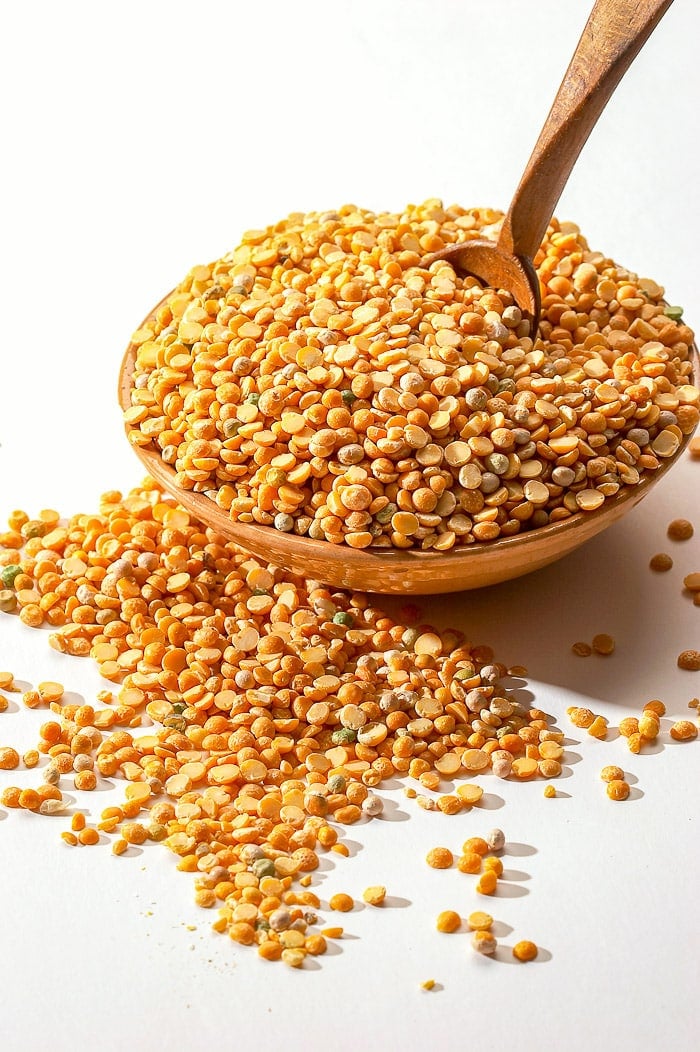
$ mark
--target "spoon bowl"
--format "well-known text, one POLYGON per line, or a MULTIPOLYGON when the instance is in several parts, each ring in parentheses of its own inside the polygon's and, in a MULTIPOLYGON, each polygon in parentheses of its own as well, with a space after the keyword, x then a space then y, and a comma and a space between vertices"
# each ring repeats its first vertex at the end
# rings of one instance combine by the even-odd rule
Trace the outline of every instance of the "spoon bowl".
POLYGON ((474 276, 487 287, 507 290, 511 293, 525 320, 529 323, 531 332, 537 328, 541 304, 540 284, 532 260, 526 256, 517 256, 503 249, 500 244, 482 239, 475 239, 450 246, 425 258, 423 264, 427 266, 440 259, 448 261, 460 276, 474 276))
MULTIPOLYGON (((254 556, 308 578, 342 588, 384 594, 438 594, 480 588, 528 574, 562 558, 626 515, 676 463, 691 438, 687 435, 674 455, 666 459, 656 472, 645 474, 635 486, 627 486, 595 511, 574 513, 570 518, 509 537, 440 552, 378 548, 354 549, 348 546, 277 531, 273 527, 232 521, 226 511, 203 493, 186 490, 177 484, 175 470, 163 461, 157 449, 132 446, 148 473, 192 515, 254 556)), ((130 407, 137 347, 132 342, 126 349, 119 374, 118 395, 122 411, 130 407)), ((693 377, 700 377, 700 364, 697 348, 693 346, 693 377)), ((146 324, 167 296, 141 325, 146 324)))

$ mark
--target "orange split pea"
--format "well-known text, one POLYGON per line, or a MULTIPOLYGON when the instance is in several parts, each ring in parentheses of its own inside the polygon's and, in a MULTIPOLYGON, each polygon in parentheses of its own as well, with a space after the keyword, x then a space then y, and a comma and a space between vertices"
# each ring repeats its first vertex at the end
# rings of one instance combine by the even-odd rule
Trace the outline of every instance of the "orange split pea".
POLYGON ((448 848, 442 847, 435 847, 430 850, 426 856, 426 861, 431 868, 442 869, 450 868, 452 866, 454 859, 453 853, 448 848))
MULTIPOLYGON (((62 685, 36 687, 36 705, 48 704, 51 717, 41 724, 38 754, 47 756, 46 789, 4 789, 5 806, 65 809, 59 786, 63 778, 88 791, 103 777, 123 786, 123 801, 104 810, 96 824, 82 816, 61 837, 71 847, 109 841, 114 855, 127 854, 130 845, 162 844, 177 856, 177 869, 194 874, 196 902, 203 908, 220 910, 215 929, 294 967, 323 949, 313 928, 320 902, 308 884, 325 850, 348 856, 348 844, 339 842, 337 829, 381 814, 381 784, 398 774, 433 775, 438 793, 441 779, 464 776, 464 758, 476 774, 488 772, 499 753, 530 760, 560 746, 560 736, 544 712, 523 708, 500 682, 506 671, 488 646, 468 644, 461 633, 394 620, 368 596, 332 591, 249 557, 189 515, 148 480, 129 494, 104 493, 98 513, 73 516, 60 531, 31 538, 27 590, 57 597, 46 613, 52 645, 63 654, 92 658, 101 672, 109 671, 112 688, 79 705, 67 704, 62 685)), ((444 810, 477 804, 484 790, 471 781, 442 796, 444 810)), ((430 857, 437 865, 455 862, 446 847, 430 857)), ((487 847, 472 852, 479 873, 487 847)), ((332 901, 353 906, 350 895, 332 901)))
MULTIPOLYGON (((372 547, 443 551, 515 534, 595 510, 673 456, 698 424, 700 393, 692 380, 692 331, 663 302, 663 289, 651 279, 636 278, 600 253, 592 253, 577 226, 552 220, 537 259, 543 306, 535 351, 528 323, 508 292, 481 288, 460 277, 446 259, 425 266, 425 255, 488 231, 504 217, 491 209, 449 206, 433 199, 391 215, 344 204, 334 211, 300 213, 243 234, 239 245, 221 259, 193 267, 174 291, 132 335, 134 370, 124 419, 132 445, 156 451, 181 487, 210 494, 231 519, 363 550, 372 547), (552 366, 576 358, 564 390, 552 366), (571 397, 587 402, 584 413, 571 412, 571 397), (667 422, 667 405, 674 405, 673 423, 667 422), (523 444, 533 448, 521 462, 523 444), (419 340, 420 359, 411 350, 419 340)), ((187 560, 173 558, 162 594, 177 601, 192 585, 187 560)), ((119 533, 105 549, 109 560, 118 555, 119 533)), ((73 554, 72 574, 81 574, 82 554, 73 554)))
POLYGON ((512 953, 516 960, 523 962, 529 962, 535 959, 538 955, 539 951, 537 945, 533 942, 529 940, 522 940, 513 945, 512 953))

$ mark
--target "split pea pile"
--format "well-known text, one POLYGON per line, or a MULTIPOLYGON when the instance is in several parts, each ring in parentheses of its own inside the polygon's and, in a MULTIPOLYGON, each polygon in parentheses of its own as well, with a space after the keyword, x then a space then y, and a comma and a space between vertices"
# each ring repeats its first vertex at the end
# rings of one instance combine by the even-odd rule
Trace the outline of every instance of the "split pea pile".
MULTIPOLYGON (((500 664, 489 647, 469 644, 460 633, 417 624, 419 612, 409 604, 394 620, 363 594, 333 590, 253 559, 180 507, 150 479, 127 495, 104 493, 99 512, 61 520, 57 511, 13 512, 0 539, 1 608, 31 627, 49 626, 49 645, 62 654, 92 657, 101 675, 115 687, 98 693, 94 704, 68 704, 61 683, 45 680, 21 694, 24 707, 49 710, 35 747, 23 753, 0 741, 0 771, 37 770, 36 786, 6 785, 0 794, 0 806, 71 822, 60 834, 68 847, 88 847, 109 840, 114 855, 125 855, 133 844, 161 843, 178 857, 177 869, 194 875, 196 904, 218 911, 211 927, 242 945, 254 946, 263 959, 299 967, 344 934, 342 926, 321 927, 312 876, 325 852, 347 857, 344 827, 382 815, 383 801, 373 790, 394 775, 408 775, 419 788, 407 785, 403 793, 423 808, 454 816, 480 804, 483 788, 467 779, 482 772, 519 781, 543 779, 546 797, 557 797, 552 781, 562 772, 564 735, 540 709, 522 707, 500 681, 526 670, 500 664), (100 787, 106 778, 124 786, 122 801, 86 819, 85 795, 100 787), (78 809, 69 794, 82 794, 78 809)), ((448 847, 435 847, 426 855, 429 866, 475 875, 475 894, 494 896, 503 872, 503 832, 466 839, 457 858, 448 847)), ((637 716, 623 719, 618 728, 633 754, 658 740, 666 707, 654 699, 637 716)), ((474 951, 491 956, 497 948, 490 915, 478 912, 468 917, 474 951)), ((599 740, 608 739, 608 720, 584 707, 566 710, 571 723, 599 740)), ((609 798, 626 800, 632 793, 623 769, 610 764, 600 772, 609 798)), ((694 721, 679 720, 668 731, 676 743, 698 739, 694 721)), ((7 693, 19 690, 12 673, 0 670, 0 713, 8 709, 7 693)), ((355 898, 339 892, 328 899, 328 910, 343 914, 355 909, 355 898)), ((373 884, 362 893, 363 902, 380 909, 386 900, 386 886, 373 884)), ((438 916, 438 931, 457 932, 463 920, 453 909, 438 916)), ((519 962, 536 959, 537 945, 521 940, 511 950, 519 962)), ((592 641, 599 654, 614 651, 613 638, 602 634, 592 641)))
MULTIPOLYGON (((38 747, 22 757, 11 746, 0 749, 0 768, 37 767, 42 780, 35 788, 5 787, 0 804, 47 816, 64 814, 69 805, 63 790, 91 792, 102 778, 124 780, 124 800, 91 826, 79 811, 62 835, 67 844, 90 846, 109 836, 115 855, 147 841, 162 842, 179 857, 178 869, 195 874, 197 904, 220 909, 213 928, 246 945, 256 945, 261 957, 299 966, 343 929, 315 930, 320 899, 308 888, 323 851, 347 855, 342 828, 382 813, 382 799, 371 790, 397 774, 409 774, 428 791, 481 770, 521 779, 559 775, 563 735, 539 709, 523 709, 499 681, 524 671, 497 663, 490 648, 468 644, 460 633, 394 621, 364 594, 335 591, 258 562, 188 514, 148 480, 129 494, 105 493, 99 513, 74 516, 63 525, 53 509, 32 518, 14 511, 0 540, 0 574, 10 598, 3 607, 31 627, 50 626, 49 644, 62 654, 92 657, 115 691, 100 691, 95 704, 66 704, 62 684, 46 680, 23 694, 24 705, 54 713, 40 728, 38 747)), ((480 788, 465 782, 430 804, 450 815, 466 810, 481 796, 480 788)), ((331 909, 350 910, 354 899, 344 894, 331 899, 331 909)), ((0 673, 0 689, 16 690, 12 673, 0 673)), ((385 889, 370 888, 370 898, 378 904, 385 889)))
POLYGON ((636 276, 589 247, 575 224, 553 221, 535 261, 542 288, 542 321, 535 339, 508 292, 483 289, 474 278, 461 279, 446 260, 425 265, 425 256, 457 242, 496 234, 503 214, 428 201, 398 214, 375 214, 349 205, 332 212, 296 214, 264 230, 248 230, 237 248, 211 265, 197 266, 133 336, 136 358, 126 422, 132 444, 156 449, 183 489, 204 492, 235 520, 361 549, 371 546, 440 551, 512 535, 594 509, 671 458, 699 421, 700 390, 693 384, 689 355, 693 337, 678 308, 665 307, 659 284, 636 276))

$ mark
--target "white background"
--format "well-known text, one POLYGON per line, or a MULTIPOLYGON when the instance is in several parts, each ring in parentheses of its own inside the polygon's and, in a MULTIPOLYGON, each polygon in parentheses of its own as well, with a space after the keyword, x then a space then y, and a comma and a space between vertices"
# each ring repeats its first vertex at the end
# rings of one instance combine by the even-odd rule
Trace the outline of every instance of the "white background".
MULTIPOLYGON (((682 593, 682 576, 700 568, 700 533, 684 545, 665 540, 666 523, 680 514, 697 520, 700 465, 686 458, 629 517, 562 563, 507 586, 424 603, 425 619, 461 625, 474 642, 491 642, 501 660, 529 667, 528 690, 571 736, 559 799, 544 800, 541 785, 485 782, 489 807, 453 818, 421 812, 397 790, 383 820, 349 830, 353 858, 328 865, 315 880, 321 897, 385 882, 391 897, 384 910, 364 908, 341 919, 349 935, 335 952, 300 972, 267 963, 208 929, 212 917, 192 904, 191 877, 175 872, 175 858, 156 846, 117 860, 103 847, 70 851, 57 837, 66 822, 0 810, 0 1014, 4 1052, 50 1047, 57 1052, 88 1042, 102 1050, 266 1048, 360 1050, 482 1047, 642 1050, 697 1048, 699 743, 669 744, 665 720, 662 745, 632 758, 621 739, 600 743, 568 726, 564 709, 581 698, 615 722, 657 696, 677 719, 700 689, 700 676, 676 669, 677 652, 700 645, 700 612, 682 593), (436 843, 453 847, 498 824, 511 842, 502 893, 479 903, 470 876, 429 870, 423 856, 436 843), (437 935, 433 917, 446 907, 466 914, 484 904, 496 916, 501 945, 496 961, 475 957, 466 934, 437 935), (604 763, 620 763, 629 773, 634 796, 622 805, 607 800, 597 775, 604 763), (615 634, 618 649, 611 658, 574 659, 569 645, 600 630, 615 634), (516 967, 508 949, 523 937, 543 947, 537 963, 516 967), (676 566, 664 577, 648 571, 648 558, 669 549, 676 566), (429 994, 419 988, 431 976, 439 985, 429 994)), ((141 469, 123 437, 115 383, 122 350, 144 315, 195 263, 213 260, 237 243, 242 230, 271 223, 295 210, 332 208, 346 202, 390 211, 432 195, 469 205, 507 205, 589 11, 586 0, 515 0, 202 3, 158 2, 84 3, 20 2, 3 9, 0 42, 2 180, 0 206, 0 513, 54 507, 67 514, 94 510, 100 491, 138 483, 141 469)), ((591 246, 664 285, 691 325, 700 318, 698 6, 677 0, 632 68, 587 144, 556 213, 580 224, 591 246)), ((60 657, 16 619, 0 615, 0 663, 26 684, 53 677, 90 702, 102 685, 89 662, 60 657)), ((0 744, 33 745, 43 713, 20 710, 15 697, 0 719, 0 744)), ((0 773, 0 785, 36 782, 37 772, 0 773)), ((115 795, 106 787, 88 801, 96 811, 115 795)))

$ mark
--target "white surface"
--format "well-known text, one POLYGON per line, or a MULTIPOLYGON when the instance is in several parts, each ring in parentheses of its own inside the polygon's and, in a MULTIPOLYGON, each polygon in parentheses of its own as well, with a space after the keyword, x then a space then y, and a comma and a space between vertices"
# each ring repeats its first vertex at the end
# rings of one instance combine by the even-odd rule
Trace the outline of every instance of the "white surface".
MULTIPOLYGON (((102 1050, 257 1048, 373 1050, 515 1046, 525 1052, 553 1043, 569 1052, 609 1047, 617 1051, 695 1048, 700 902, 697 893, 700 743, 669 744, 633 758, 620 739, 601 744, 569 727, 563 711, 579 697, 616 722, 654 696, 664 699, 673 718, 685 717, 700 677, 675 668, 680 649, 700 646, 700 612, 680 593, 683 574, 700 568, 699 464, 685 460, 627 519, 559 565, 489 591, 424 602, 425 618, 462 625, 474 641, 492 643, 500 660, 527 665, 534 704, 557 716, 572 739, 559 799, 544 800, 541 784, 486 783, 492 806, 453 818, 421 812, 397 790, 387 819, 348 830, 355 856, 319 873, 320 895, 386 882, 394 905, 341 918, 351 937, 303 973, 267 963, 208 930, 212 915, 195 909, 189 876, 175 872, 175 857, 155 845, 133 858, 114 859, 105 848, 68 850, 57 839, 64 822, 0 810, 0 997, 4 1052, 50 1047, 56 1052, 87 1042, 102 1050), (471 876, 429 870, 423 856, 434 844, 452 845, 501 825, 517 853, 504 857, 511 880, 495 899, 477 901, 471 876), (498 918, 502 948, 495 962, 475 957, 466 934, 438 936, 433 917, 444 907, 467 913, 483 905, 498 918), (622 805, 607 801, 597 772, 614 761, 630 772, 634 797, 622 805), (611 658, 575 659, 568 648, 598 631, 614 633, 619 646, 611 658), (679 514, 695 519, 699 532, 690 543, 670 545, 664 527, 679 514), (533 938, 543 949, 536 964, 514 967, 508 948, 520 938, 533 938), (676 562, 670 575, 652 575, 646 562, 658 550, 671 550, 676 562), (441 986, 430 994, 418 988, 430 976, 441 986)), ((3 15, 1 266, 0 512, 54 506, 67 513, 93 510, 101 490, 137 483, 141 470, 122 435, 114 388, 122 349, 143 315, 194 263, 216 258, 236 243, 241 232, 300 209, 332 207, 344 202, 392 209, 428 196, 505 208, 588 13, 587 2, 386 2, 124 3, 117 5, 72 2, 15 4, 3 15)), ((557 211, 580 224, 592 247, 661 282, 692 324, 700 319, 698 283, 698 6, 679 2, 667 14, 593 133, 557 211)), ((55 677, 89 701, 101 684, 90 662, 59 657, 42 635, 1 616, 0 663, 26 682, 55 677)), ((0 743, 32 744, 43 715, 13 706, 0 717, 0 743)), ((35 782, 36 773, 0 773, 0 785, 35 782)), ((111 796, 101 791, 90 802, 100 809, 111 796)))

